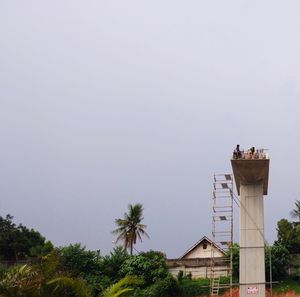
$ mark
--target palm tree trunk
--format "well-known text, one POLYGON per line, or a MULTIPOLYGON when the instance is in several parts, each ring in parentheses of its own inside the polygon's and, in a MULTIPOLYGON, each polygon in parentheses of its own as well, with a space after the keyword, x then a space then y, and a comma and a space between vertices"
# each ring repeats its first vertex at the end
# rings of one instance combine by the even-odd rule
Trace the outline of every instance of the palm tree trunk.
POLYGON ((131 240, 130 245, 130 254, 132 257, 133 251, 133 243, 131 240))

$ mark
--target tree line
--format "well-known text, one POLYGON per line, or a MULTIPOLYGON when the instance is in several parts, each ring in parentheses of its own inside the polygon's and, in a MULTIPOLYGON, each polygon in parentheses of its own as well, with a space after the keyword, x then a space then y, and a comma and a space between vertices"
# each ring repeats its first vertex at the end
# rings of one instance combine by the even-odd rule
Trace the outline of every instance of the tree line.
MULTIPOLYGON (((116 236, 116 241, 123 244, 114 248, 109 255, 102 255, 100 251, 91 251, 78 243, 62 247, 56 247, 38 232, 21 224, 15 224, 11 215, 0 217, 0 258, 4 264, 23 261, 28 261, 28 263, 9 267, 0 266, 0 297, 46 297, 50 296, 83 297, 114 297, 118 296, 147 297, 191 297, 209 294, 209 280, 192 280, 190 275, 179 273, 176 279, 168 271, 165 254, 159 251, 153 251, 134 253, 134 246, 138 240, 142 241, 143 237, 150 238, 146 231, 147 226, 143 223, 143 206, 139 204, 129 205, 123 217, 115 220, 116 229, 111 232, 116 236)), ((300 251, 300 202, 297 200, 291 214, 292 221, 281 219, 277 224, 277 239, 272 246, 266 246, 266 275, 267 281, 271 255, 273 280, 280 280, 287 277, 287 269, 293 257, 297 261, 295 278, 300 278, 300 259, 298 255, 300 251)), ((233 261, 235 277, 238 277, 239 263, 239 248, 236 243, 233 248, 234 254, 233 261)))
POLYGON ((117 246, 107 255, 102 255, 100 251, 90 251, 80 244, 73 244, 63 247, 56 247, 38 232, 21 224, 17 225, 13 222, 13 216, 0 217, 0 256, 3 263, 17 264, 7 268, 2 266, 0 270, 0 297, 46 297, 50 296, 83 297, 115 297, 119 296, 146 297, 160 297, 173 296, 192 297, 198 295, 202 292, 208 293, 208 289, 203 289, 203 284, 207 286, 207 281, 192 281, 190 276, 180 276, 178 280, 170 274, 167 267, 165 254, 159 251, 151 251, 134 254, 134 245, 144 237, 150 237, 146 232, 147 225, 143 224, 143 206, 139 204, 130 205, 123 217, 115 220, 116 229, 111 232, 116 235, 116 243, 121 242, 122 246, 117 246), (28 261, 26 265, 17 263, 28 261))

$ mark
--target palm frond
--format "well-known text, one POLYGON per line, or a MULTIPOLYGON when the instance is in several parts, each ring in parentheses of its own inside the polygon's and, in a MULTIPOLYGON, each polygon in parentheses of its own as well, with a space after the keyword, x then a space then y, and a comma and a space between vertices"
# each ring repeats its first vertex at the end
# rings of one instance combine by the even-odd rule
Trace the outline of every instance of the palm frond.
POLYGON ((122 296, 134 290, 131 286, 136 286, 144 284, 142 279, 135 276, 127 276, 122 279, 105 290, 104 294, 101 296, 106 297, 117 297, 122 296))
POLYGON ((62 277, 57 277, 47 282, 47 285, 56 287, 53 290, 58 291, 65 289, 63 288, 68 288, 72 290, 78 297, 92 297, 92 290, 87 286, 86 282, 80 279, 75 279, 65 276, 60 276, 62 277))
POLYGON ((296 200, 295 204, 295 208, 290 212, 290 216, 295 219, 298 219, 300 222, 300 201, 298 200, 296 200))

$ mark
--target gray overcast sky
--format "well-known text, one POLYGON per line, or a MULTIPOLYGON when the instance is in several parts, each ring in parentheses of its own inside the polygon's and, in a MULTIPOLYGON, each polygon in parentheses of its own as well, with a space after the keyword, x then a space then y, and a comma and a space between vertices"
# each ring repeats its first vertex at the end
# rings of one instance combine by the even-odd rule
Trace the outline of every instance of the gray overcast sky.
POLYGON ((38 230, 57 245, 80 242, 91 249, 101 249, 105 254, 112 249, 114 219, 122 216, 129 203, 143 202, 145 221, 151 238, 136 247, 143 250, 153 249, 165 251, 169 257, 178 257, 203 235, 211 236, 211 207, 212 173, 231 171, 229 159, 232 150, 238 142, 244 149, 253 145, 269 148, 271 157, 269 194, 265 201, 265 224, 267 240, 271 242, 276 238, 276 222, 283 217, 288 217, 295 200, 300 198, 299 180, 300 142, 299 138, 300 90, 300 1, 202 1, 198 0, 66 1, 0 1, 0 214, 13 214, 16 221, 38 230))

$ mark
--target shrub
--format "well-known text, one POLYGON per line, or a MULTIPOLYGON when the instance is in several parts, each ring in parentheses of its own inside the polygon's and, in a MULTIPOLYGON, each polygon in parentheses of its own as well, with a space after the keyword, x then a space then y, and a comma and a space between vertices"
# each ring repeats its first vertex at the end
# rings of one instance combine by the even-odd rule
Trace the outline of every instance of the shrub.
POLYGON ((177 280, 180 282, 183 280, 184 274, 182 270, 180 270, 177 275, 177 280))
POLYGON ((179 287, 180 297, 194 297, 200 295, 204 295, 208 296, 210 292, 210 288, 209 287, 210 283, 210 279, 200 279, 194 280, 184 279, 179 285, 179 287))
MULTIPOLYGON (((286 247, 280 243, 278 242, 271 247, 272 272, 272 276, 273 280, 279 280, 284 278, 287 276, 287 272, 286 268, 288 267, 290 260, 290 255, 286 247)), ((266 246, 265 248, 265 252, 266 274, 266 280, 269 281, 269 277, 270 261, 269 257, 270 247, 266 246)))
POLYGON ((150 251, 146 253, 141 253, 138 255, 132 256, 125 261, 122 266, 121 270, 121 274, 126 275, 136 275, 144 278, 146 285, 151 285, 158 281, 166 278, 169 274, 165 261, 165 258, 163 254, 159 252, 150 251))
POLYGON ((122 247, 118 246, 110 253, 111 254, 104 257, 103 256, 102 263, 102 271, 104 275, 110 278, 113 283, 117 282, 118 281, 122 278, 120 271, 123 264, 129 257, 129 255, 126 250, 122 247))
POLYGON ((78 276, 82 276, 99 273, 101 270, 101 257, 99 252, 91 251, 87 250, 85 247, 78 243, 76 244, 67 246, 59 249, 60 257, 60 265, 61 270, 65 271, 76 277, 78 276))
POLYGON ((137 297, 165 297, 178 296, 179 292, 179 287, 177 281, 170 275, 166 277, 166 278, 156 282, 156 283, 143 290, 138 290, 136 291, 134 296, 137 297))

